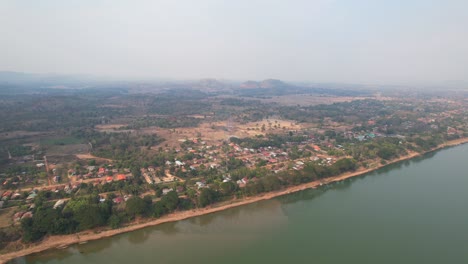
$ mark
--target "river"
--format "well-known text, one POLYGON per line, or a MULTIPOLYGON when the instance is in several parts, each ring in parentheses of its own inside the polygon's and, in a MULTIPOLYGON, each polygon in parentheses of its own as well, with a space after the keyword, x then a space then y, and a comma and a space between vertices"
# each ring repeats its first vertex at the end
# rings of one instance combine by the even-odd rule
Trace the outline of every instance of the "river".
POLYGON ((318 189, 305 191, 212 214, 172 223, 168 223, 60 250, 55 249, 16 259, 11 263, 65 263, 69 264, 82 263, 139 263, 293 263, 392 263, 468 263, 468 144, 430 153, 415 159, 394 164, 368 174, 318 189))

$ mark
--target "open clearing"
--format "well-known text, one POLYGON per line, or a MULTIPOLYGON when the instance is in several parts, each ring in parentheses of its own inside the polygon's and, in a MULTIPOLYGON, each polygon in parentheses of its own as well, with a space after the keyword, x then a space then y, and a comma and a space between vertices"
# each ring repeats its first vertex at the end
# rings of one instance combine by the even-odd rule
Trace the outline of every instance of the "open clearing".
POLYGON ((9 207, 11 208, 0 209, 0 228, 2 228, 10 226, 12 223, 12 219, 14 214, 17 207, 9 207))
POLYGON ((111 162, 113 161, 110 159, 103 158, 94 156, 94 155, 87 153, 89 154, 76 154, 75 156, 79 159, 88 159, 103 160, 111 162))
POLYGON ((357 100, 361 100, 373 98, 374 97, 352 97, 330 96, 321 96, 309 94, 295 94, 297 95, 274 96, 270 98, 266 99, 259 99, 265 103, 273 102, 278 103, 282 105, 293 106, 300 105, 305 106, 309 106, 323 104, 329 104, 341 102, 348 102, 357 100))
POLYGON ((98 130, 102 131, 113 130, 118 129, 122 127, 127 126, 127 124, 106 124, 102 125, 97 125, 94 127, 98 130))
POLYGON ((166 140, 157 146, 165 146, 166 144, 170 147, 179 147, 180 143, 186 140, 200 139, 208 144, 215 144, 222 140, 227 140, 231 137, 237 137, 241 138, 254 136, 257 135, 264 135, 267 133, 279 133, 291 130, 298 130, 302 128, 302 126, 291 120, 271 119, 266 119, 261 121, 242 124, 235 122, 212 122, 202 123, 197 127, 168 129, 155 127, 146 128, 141 130, 141 133, 150 134, 156 134, 166 140), (261 130, 263 126, 265 130, 261 130))

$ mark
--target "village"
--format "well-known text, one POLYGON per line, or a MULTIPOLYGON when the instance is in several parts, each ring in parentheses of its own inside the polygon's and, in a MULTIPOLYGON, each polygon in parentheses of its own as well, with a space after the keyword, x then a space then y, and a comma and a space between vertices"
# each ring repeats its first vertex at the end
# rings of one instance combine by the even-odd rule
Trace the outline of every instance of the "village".
MULTIPOLYGON (((264 168, 276 173, 286 170, 302 170, 306 163, 312 162, 321 166, 330 166, 340 158, 346 156, 346 148, 342 145, 336 143, 336 134, 331 140, 329 136, 321 136, 313 133, 301 132, 299 141, 291 142, 286 141, 280 146, 244 147, 241 139, 234 137, 228 142, 219 142, 215 144, 209 144, 200 138, 184 139, 179 139, 180 147, 171 149, 167 148, 163 152, 173 152, 174 159, 165 161, 163 166, 149 166, 141 168, 139 174, 149 187, 144 189, 157 191, 153 193, 144 190, 140 196, 144 194, 153 194, 156 202, 158 196, 174 191, 180 196, 186 196, 189 189, 199 193, 201 188, 210 188, 216 181, 229 182, 233 181, 230 172, 230 166, 229 161, 235 160, 247 168, 264 168), (206 171, 215 172, 219 175, 217 179, 207 177, 206 171)), ((46 184, 47 180, 37 181, 45 184, 32 186, 31 177, 25 172, 3 181, 2 185, 11 187, 0 191, 0 208, 30 205, 27 210, 16 212, 12 215, 13 222, 18 223, 21 219, 32 217, 33 202, 39 192, 51 192, 49 200, 54 202, 54 208, 62 206, 71 196, 79 195, 80 188, 87 185, 100 186, 103 192, 99 194, 102 202, 113 192, 112 200, 116 205, 125 202, 133 195, 129 193, 122 196, 122 190, 126 182, 134 177, 130 168, 115 168, 111 162, 97 162, 93 160, 87 164, 81 162, 73 163, 74 167, 67 170, 64 176, 59 175, 57 168, 70 167, 65 164, 55 164, 34 163, 35 167, 43 174, 51 175, 50 184, 46 184)), ((376 126, 367 133, 344 131, 340 136, 348 142, 361 142, 383 137, 393 137, 404 141, 404 135, 384 135, 378 132, 381 128, 376 126)), ((233 182, 240 188, 244 188, 249 181, 257 181, 257 177, 236 177, 233 182)), ((33 163, 30 156, 21 157, 21 162, 33 163)), ((447 131, 448 135, 457 134, 457 130, 449 127, 447 131)), ((417 121, 428 123, 435 123, 434 119, 421 119, 417 121)), ((375 125, 375 121, 369 120, 367 125, 375 125)), ((413 124, 409 122, 403 125, 407 128, 413 124)), ((289 131, 290 134, 299 132, 295 131, 289 131)))
MULTIPOLYGON (((179 114, 166 115, 162 114, 140 115, 141 111, 155 111, 143 104, 137 115, 125 107, 122 113, 111 116, 100 116, 84 127, 79 119, 69 125, 66 134, 42 125, 36 129, 47 129, 39 133, 21 131, 3 132, 5 143, 0 170, 0 228, 23 234, 27 241, 36 241, 48 234, 68 234, 99 227, 115 229, 148 218, 158 218, 170 213, 214 206, 289 188, 310 182, 327 183, 327 179, 358 170, 369 170, 380 167, 401 157, 427 151, 447 141, 466 137, 467 132, 465 111, 461 106, 465 103, 458 101, 448 104, 440 101, 426 102, 396 98, 381 100, 366 99, 308 106, 294 106, 244 99, 205 97, 186 99, 195 106, 188 108, 179 103, 180 95, 169 94, 168 100, 174 103, 157 109, 165 114, 170 108, 179 114), (55 224, 51 226, 35 226, 47 218, 55 224), (198 103, 210 100, 213 104, 207 108, 198 103)), ((119 100, 132 102, 132 97, 115 97, 119 100)), ((158 95, 153 98, 160 103, 158 95)))

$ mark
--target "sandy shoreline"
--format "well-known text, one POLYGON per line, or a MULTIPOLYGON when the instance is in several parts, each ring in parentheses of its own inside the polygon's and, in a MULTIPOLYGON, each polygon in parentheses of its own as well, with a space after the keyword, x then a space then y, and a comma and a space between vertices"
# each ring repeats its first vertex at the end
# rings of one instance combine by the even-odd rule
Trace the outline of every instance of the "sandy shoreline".
POLYGON ((412 153, 389 162, 385 165, 380 165, 374 168, 366 169, 361 169, 354 172, 345 173, 335 177, 331 177, 320 181, 315 181, 295 186, 289 187, 283 190, 263 194, 258 196, 250 197, 243 199, 234 200, 229 204, 223 204, 219 206, 198 209, 173 213, 162 217, 161 218, 140 223, 134 223, 128 226, 112 230, 102 230, 98 233, 94 230, 90 230, 75 234, 70 235, 52 236, 47 237, 42 241, 27 248, 17 251, 4 254, 0 256, 0 263, 5 263, 12 259, 31 254, 59 247, 63 247, 81 242, 95 240, 137 230, 139 229, 164 223, 178 221, 193 217, 204 215, 256 202, 266 200, 307 189, 318 187, 322 183, 330 183, 361 175, 400 161, 411 159, 429 152, 451 146, 468 143, 468 138, 454 140, 449 141, 431 150, 424 153, 412 153))

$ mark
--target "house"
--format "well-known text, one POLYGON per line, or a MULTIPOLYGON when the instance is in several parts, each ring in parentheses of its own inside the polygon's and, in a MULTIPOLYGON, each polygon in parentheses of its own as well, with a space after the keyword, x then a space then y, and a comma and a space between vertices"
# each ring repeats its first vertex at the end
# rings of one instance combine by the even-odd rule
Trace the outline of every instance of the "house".
POLYGON ((76 175, 76 171, 75 171, 71 169, 69 169, 68 172, 68 177, 75 176, 76 175))
POLYGON ((125 175, 123 174, 118 174, 117 177, 117 181, 125 181, 127 179, 125 175))
POLYGON ((147 173, 143 173, 143 176, 147 183, 149 184, 153 184, 153 180, 151 178, 147 173))
POLYGON ((457 129, 456 129, 452 127, 447 127, 447 134, 449 135, 453 135, 458 133, 457 129))
POLYGON ((106 171, 106 169, 102 167, 100 169, 99 167, 98 173, 100 174, 104 174, 106 171))
POLYGON ((38 195, 34 192, 31 192, 27 198, 25 199, 28 201, 32 200, 38 195))
POLYGON ((4 205, 4 201, 0 201, 0 209, 2 209, 4 205))
POLYGON ((185 164, 186 163, 176 160, 175 163, 176 166, 184 166, 185 164))
POLYGON ((123 198, 119 196, 119 197, 114 198, 113 201, 114 203, 119 204, 123 202, 124 200, 124 198, 123 198))
POLYGON ((230 176, 228 176, 224 175, 223 178, 223 182, 230 182, 231 180, 230 176))
POLYGON ((4 201, 9 199, 12 193, 12 191, 5 191, 2 196, 2 200, 4 200, 4 201))
POLYGON ((53 209, 56 209, 64 204, 65 202, 65 201, 61 199, 59 200, 54 204, 53 209))
POLYGON ((108 182, 108 183, 113 181, 113 177, 111 176, 107 176, 106 178, 106 182, 108 182))
POLYGON ((198 188, 198 189, 206 187, 205 183, 201 182, 196 182, 196 184, 198 188))
POLYGON ((165 188, 162 190, 162 194, 165 195, 166 195, 170 192, 174 190, 171 188, 165 188))
POLYGON ((11 197, 12 200, 17 199, 18 199, 22 196, 21 195, 19 192, 15 192, 11 197))
POLYGON ((21 219, 30 218, 32 218, 33 214, 32 212, 26 212, 22 215, 21 219))
POLYGON ((365 140, 365 136, 363 135, 359 135, 355 137, 357 140, 361 141, 365 140))
POLYGON ((13 216, 14 221, 17 222, 21 220, 21 218, 25 212, 20 211, 20 212, 15 213, 13 216))
POLYGON ((310 157, 310 160, 317 161, 320 159, 319 157, 315 156, 314 157, 310 157))
POLYGON ((68 194, 71 194, 72 190, 69 185, 67 185, 64 187, 64 191, 68 194))
POLYGON ((238 187, 245 187, 246 183, 247 185, 248 179, 246 177, 242 178, 240 181, 239 179, 236 183, 240 186, 238 187))

